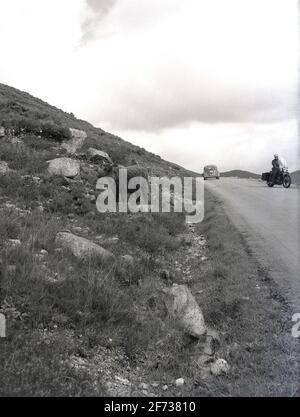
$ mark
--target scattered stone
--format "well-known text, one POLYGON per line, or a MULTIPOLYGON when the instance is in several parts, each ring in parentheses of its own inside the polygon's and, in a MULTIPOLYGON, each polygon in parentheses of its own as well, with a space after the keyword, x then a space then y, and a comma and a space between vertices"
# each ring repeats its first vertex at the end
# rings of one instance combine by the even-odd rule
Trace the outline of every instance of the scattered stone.
POLYGON ((221 340, 219 332, 213 329, 209 328, 207 328, 207 336, 209 336, 216 342, 220 345, 221 345, 221 340))
POLYGON ((110 252, 98 245, 84 238, 80 237, 68 232, 59 232, 56 237, 56 244, 61 247, 70 250, 72 254, 76 257, 80 259, 84 259, 92 257, 96 258, 104 262, 109 260, 114 259, 114 255, 110 252))
POLYGON ((206 342, 204 348, 204 354, 209 355, 207 356, 212 356, 214 353, 214 349, 213 338, 211 336, 207 336, 206 342))
POLYGON ((7 268, 7 273, 11 275, 14 275, 16 273, 17 269, 16 265, 8 265, 7 268))
POLYGON ((70 139, 64 141, 63 142, 61 146, 70 154, 75 154, 77 150, 81 148, 83 145, 87 137, 87 133, 84 131, 71 128, 70 127, 71 139, 70 139))
POLYGON ((3 161, 0 161, 0 175, 3 175, 10 171, 10 170, 7 163, 3 161))
POLYGON ((163 291, 166 295, 165 303, 168 311, 171 316, 177 320, 184 330, 185 332, 194 337, 198 338, 206 334, 206 328, 205 324, 204 317, 200 308, 195 299, 188 288, 184 285, 180 285, 174 284, 171 289, 167 289, 163 291))
POLYGON ((159 383, 153 382, 155 383, 151 383, 152 388, 158 388, 159 387, 159 383))
POLYGON ((143 390, 148 390, 149 389, 149 385, 145 383, 141 383, 139 387, 143 390))
POLYGON ((9 139, 9 141, 11 144, 20 146, 24 145, 23 139, 22 141, 21 139, 17 137, 13 137, 9 139))
POLYGON ((130 381, 128 379, 117 376, 115 376, 115 380, 122 384, 122 385, 129 386, 131 385, 130 381))
POLYGON ((52 321, 57 324, 60 325, 65 325, 69 323, 70 321, 70 320, 66 315, 62 314, 57 314, 52 317, 52 321))
POLYGON ((52 176, 63 176, 69 178, 73 178, 80 174, 80 162, 76 160, 70 158, 62 157, 64 158, 59 158, 48 161, 48 173, 52 176))
POLYGON ((73 213, 69 213, 68 215, 68 219, 70 220, 74 220, 75 219, 75 215, 73 213))
POLYGON ((182 378, 180 378, 176 380, 175 383, 176 387, 183 387, 185 383, 185 380, 182 378))
POLYGON ((21 241, 17 239, 8 239, 8 242, 11 246, 16 247, 21 245, 21 241))
POLYGON ((130 255, 126 255, 121 257, 122 262, 128 266, 133 267, 134 265, 134 258, 130 255))
POLYGON ((1 126, 0 129, 0 138, 4 137, 5 135, 5 128, 1 126))
POLYGON ((226 360, 222 359, 217 359, 211 366, 211 373, 215 376, 219 376, 223 374, 228 374, 230 370, 230 367, 226 360))
POLYGON ((48 255, 48 251, 44 249, 43 248, 40 252, 41 255, 46 256, 48 255))
POLYGON ((164 385, 162 388, 163 391, 167 391, 169 389, 168 385, 164 385))
POLYGON ((71 229, 75 232, 73 233, 81 233, 83 229, 80 227, 74 227, 71 229))
POLYGON ((213 360, 210 356, 211 355, 204 354, 202 355, 198 358, 196 362, 199 367, 201 368, 207 365, 207 364, 213 360))
POLYGON ((96 162, 101 162, 105 161, 111 163, 112 163, 112 161, 110 157, 107 153, 94 148, 89 148, 87 153, 91 161, 96 162))

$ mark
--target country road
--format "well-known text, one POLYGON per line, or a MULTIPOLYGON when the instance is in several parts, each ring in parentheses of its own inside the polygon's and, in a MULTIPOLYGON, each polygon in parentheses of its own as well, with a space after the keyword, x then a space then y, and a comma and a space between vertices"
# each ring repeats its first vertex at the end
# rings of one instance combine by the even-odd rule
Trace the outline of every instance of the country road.
POLYGON ((267 187, 266 183, 257 180, 228 178, 221 178, 220 181, 214 180, 209 180, 204 183, 207 190, 214 193, 224 204, 225 209, 232 222, 244 236, 252 252, 262 266, 268 270, 273 279, 277 282, 282 293, 292 304, 296 312, 300 312, 300 218, 300 188, 285 189, 279 186, 272 188, 267 187))

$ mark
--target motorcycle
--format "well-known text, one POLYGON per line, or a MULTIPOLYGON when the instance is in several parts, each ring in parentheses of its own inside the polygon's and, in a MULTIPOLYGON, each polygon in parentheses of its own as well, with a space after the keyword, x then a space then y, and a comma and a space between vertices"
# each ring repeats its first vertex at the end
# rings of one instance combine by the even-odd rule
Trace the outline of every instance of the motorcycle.
POLYGON ((263 173, 262 176, 262 180, 267 182, 268 187, 272 187, 275 185, 283 185, 284 188, 288 188, 291 186, 292 182, 291 177, 289 173, 287 168, 282 168, 277 176, 275 180, 275 183, 272 182, 272 171, 267 173, 263 173))

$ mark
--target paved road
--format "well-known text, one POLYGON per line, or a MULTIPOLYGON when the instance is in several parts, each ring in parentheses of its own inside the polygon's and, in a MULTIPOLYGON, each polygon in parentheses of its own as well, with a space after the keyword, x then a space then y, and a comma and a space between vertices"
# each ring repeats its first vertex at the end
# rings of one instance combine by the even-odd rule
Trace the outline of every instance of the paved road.
POLYGON ((263 267, 267 268, 280 287, 283 294, 291 301, 295 308, 300 314, 300 188, 285 189, 278 186, 271 188, 267 187, 266 183, 254 180, 227 178, 221 178, 221 181, 209 180, 204 183, 207 189, 220 197, 230 218, 235 226, 243 233, 249 246, 263 267))

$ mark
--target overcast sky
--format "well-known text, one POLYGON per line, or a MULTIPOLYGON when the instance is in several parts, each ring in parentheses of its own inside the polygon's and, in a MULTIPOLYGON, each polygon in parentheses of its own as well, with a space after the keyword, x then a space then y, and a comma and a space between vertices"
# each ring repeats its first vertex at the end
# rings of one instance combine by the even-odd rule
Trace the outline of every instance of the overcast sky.
POLYGON ((291 170, 300 168, 296 117, 297 101, 298 28, 297 0, 47 0, 0 0, 0 82, 25 90, 77 116, 190 169, 201 171, 204 164, 217 163, 221 170, 244 169, 260 172, 268 169, 274 153, 278 153, 287 159, 291 170))

